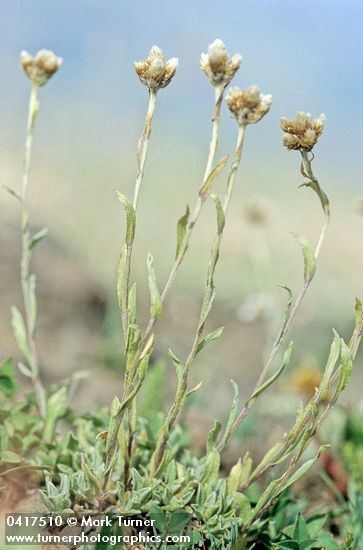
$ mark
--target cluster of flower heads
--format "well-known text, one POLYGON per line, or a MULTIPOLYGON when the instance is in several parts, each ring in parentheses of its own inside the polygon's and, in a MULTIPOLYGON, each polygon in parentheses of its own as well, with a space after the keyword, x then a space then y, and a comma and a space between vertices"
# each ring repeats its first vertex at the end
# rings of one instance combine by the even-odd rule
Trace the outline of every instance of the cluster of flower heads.
MULTIPOLYGON (((202 70, 214 87, 223 89, 229 84, 240 67, 242 59, 241 54, 236 54, 230 57, 224 44, 220 39, 216 39, 208 48, 208 53, 202 53, 200 62, 202 70)), ((230 88, 226 99, 229 108, 239 125, 256 124, 269 110, 271 103, 271 96, 262 94, 256 86, 252 86, 243 91, 237 88, 230 88)), ((164 54, 160 48, 153 46, 146 60, 135 62, 135 69, 140 81, 151 90, 157 90, 168 85, 176 73, 178 62, 176 57, 165 62, 164 54)))
POLYGON ((322 113, 318 118, 313 119, 310 113, 298 112, 294 120, 290 120, 285 117, 281 118, 281 128, 284 132, 283 139, 283 145, 288 149, 310 151, 317 142, 320 135, 323 133, 325 117, 322 113))
MULTIPOLYGON (((271 95, 263 95, 257 86, 251 86, 245 89, 233 87, 228 90, 226 101, 229 109, 239 126, 244 126, 257 123, 266 115, 270 108, 271 102, 271 95)), ((310 113, 298 112, 294 120, 281 117, 281 127, 284 133, 283 138, 283 144, 287 149, 309 151, 314 147, 323 131, 325 118, 323 114, 314 120, 310 113)), ((202 53, 200 62, 202 70, 212 85, 223 89, 229 84, 240 67, 242 59, 241 54, 236 54, 230 57, 224 44, 220 39, 216 39, 208 48, 208 53, 202 53)), ((162 49, 153 45, 146 60, 135 62, 135 70, 142 84, 155 91, 168 85, 174 76, 178 66, 178 58, 172 58, 166 61, 162 49)), ((38 86, 43 86, 58 70, 62 63, 62 59, 49 50, 41 49, 34 57, 25 51, 21 52, 20 58, 23 69, 29 79, 38 86)))
POLYGON ((148 57, 144 60, 135 62, 135 70, 141 82, 151 90, 157 90, 167 86, 175 75, 178 65, 178 58, 172 58, 167 61, 165 61, 164 55, 161 49, 157 46, 153 46, 150 51, 148 57))
POLYGON ((51 50, 42 49, 33 57, 28 52, 24 51, 21 52, 20 57, 21 64, 27 77, 35 84, 39 86, 45 85, 50 78, 56 73, 62 64, 62 58, 58 57, 51 50))
POLYGON ((220 86, 224 87, 229 84, 240 67, 242 60, 242 56, 237 53, 230 58, 227 50, 222 40, 216 39, 208 48, 208 53, 202 53, 200 61, 201 68, 208 78, 211 84, 216 87, 220 86))
POLYGON ((262 94, 257 86, 250 86, 249 88, 242 90, 235 87, 229 89, 226 99, 229 109, 239 125, 255 124, 261 120, 267 113, 269 111, 272 99, 271 95, 266 95, 262 94))

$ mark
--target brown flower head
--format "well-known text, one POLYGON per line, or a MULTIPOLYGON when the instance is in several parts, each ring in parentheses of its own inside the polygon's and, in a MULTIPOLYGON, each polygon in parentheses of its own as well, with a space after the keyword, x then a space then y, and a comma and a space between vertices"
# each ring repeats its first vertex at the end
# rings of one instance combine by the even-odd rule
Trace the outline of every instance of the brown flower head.
POLYGON ((56 73, 62 64, 63 60, 57 56, 50 50, 42 49, 33 58, 27 51, 22 51, 20 55, 20 60, 24 71, 29 79, 35 84, 41 86, 45 85, 50 78, 56 73))
POLYGON ((230 88, 226 97, 227 105, 238 124, 244 126, 248 124, 254 124, 260 121, 269 110, 272 100, 271 95, 263 95, 257 86, 252 86, 244 90, 237 88, 230 88))
POLYGON ((232 79, 239 68, 243 57, 239 54, 235 54, 230 58, 227 50, 222 40, 216 39, 208 48, 208 53, 202 53, 200 61, 201 68, 208 78, 211 84, 216 87, 220 85, 224 87, 229 84, 232 79))
POLYGON ((163 88, 167 86, 175 75, 178 65, 178 58, 172 58, 167 61, 165 61, 164 55, 161 49, 157 46, 153 46, 150 51, 148 57, 142 61, 135 62, 135 70, 141 82, 151 90, 158 90, 159 88, 163 88))
POLYGON ((322 113, 318 118, 313 119, 310 113, 298 112, 294 120, 290 120, 282 116, 280 123, 283 131, 283 145, 288 149, 301 150, 310 151, 317 142, 320 135, 323 133, 325 117, 322 113))

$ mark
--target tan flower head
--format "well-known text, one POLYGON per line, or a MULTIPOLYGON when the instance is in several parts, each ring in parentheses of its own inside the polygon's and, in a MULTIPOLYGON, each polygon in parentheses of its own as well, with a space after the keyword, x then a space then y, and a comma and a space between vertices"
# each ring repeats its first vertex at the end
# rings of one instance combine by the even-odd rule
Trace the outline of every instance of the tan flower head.
POLYGON ((172 58, 165 62, 164 55, 161 49, 153 45, 147 58, 142 61, 135 62, 135 70, 141 82, 150 89, 155 90, 166 87, 175 75, 178 65, 178 58, 172 58))
POLYGON ((63 62, 62 58, 58 57, 50 50, 42 49, 33 58, 27 51, 22 51, 20 55, 20 60, 24 71, 29 79, 35 84, 41 86, 45 85, 50 78, 58 71, 63 62))
POLYGON ((226 97, 226 101, 229 109, 239 125, 255 124, 260 121, 269 110, 272 99, 271 95, 266 95, 262 94, 257 86, 252 86, 244 90, 237 88, 230 88, 226 97))
POLYGON ((317 119, 313 119, 310 113, 298 112, 294 120, 290 120, 282 116, 280 123, 283 131, 283 145, 288 149, 303 150, 310 151, 317 142, 320 135, 323 133, 325 117, 322 113, 317 119))
POLYGON ((201 68, 208 78, 211 84, 216 87, 219 86, 224 86, 228 85, 238 70, 242 61, 242 57, 239 53, 230 58, 224 44, 220 39, 216 39, 208 48, 208 53, 202 53, 200 62, 201 68))

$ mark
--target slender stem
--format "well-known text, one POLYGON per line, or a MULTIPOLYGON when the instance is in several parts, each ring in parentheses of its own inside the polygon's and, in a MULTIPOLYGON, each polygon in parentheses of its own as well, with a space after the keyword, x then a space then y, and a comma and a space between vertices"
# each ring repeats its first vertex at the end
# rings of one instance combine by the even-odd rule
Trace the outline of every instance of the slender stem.
MULTIPOLYGON (((155 451, 151 461, 151 466, 150 477, 154 476, 162 461, 169 435, 180 412, 185 402, 190 369, 197 353, 198 347, 201 342, 203 335, 206 318, 205 312, 211 295, 211 290, 213 287, 213 276, 219 256, 220 247, 223 236, 223 228, 217 232, 211 251, 207 273, 205 281, 203 299, 199 318, 196 331, 191 349, 185 363, 178 385, 174 401, 169 411, 165 422, 160 431, 155 451)), ((245 131, 245 126, 240 126, 238 130, 237 142, 228 178, 226 192, 223 207, 224 218, 226 216, 230 202, 237 172, 241 160, 245 131)))
MULTIPOLYGON (((173 284, 188 247, 190 239, 206 198, 198 195, 194 209, 187 226, 186 231, 180 246, 179 251, 168 277, 161 294, 161 301, 164 302, 173 284)), ((224 88, 217 88, 215 94, 214 114, 213 115, 212 134, 206 168, 203 179, 203 184, 210 173, 215 160, 218 141, 218 133, 220 122, 220 117, 224 88)), ((150 339, 154 327, 157 320, 156 313, 150 317, 150 318, 140 343, 139 348, 135 355, 131 369, 131 375, 137 366, 139 359, 150 339)), ((132 374, 130 378, 132 379, 132 374)))
MULTIPOLYGON (((288 450, 291 445, 291 431, 289 436, 286 437, 284 443, 277 453, 273 456, 269 462, 262 467, 258 465, 251 476, 243 485, 240 489, 244 490, 248 487, 262 475, 275 466, 281 459, 288 450)), ((313 403, 313 407, 308 407, 306 412, 297 425, 293 426, 293 432, 298 437, 302 434, 304 429, 313 417, 312 415, 314 408, 317 409, 321 402, 321 392, 317 390, 313 403)), ((349 346, 353 360, 355 359, 363 334, 363 319, 360 319, 357 323, 349 343, 349 346)), ((319 430, 328 415, 336 404, 338 394, 335 398, 330 400, 319 418, 313 419, 313 424, 309 429, 312 435, 319 430)), ((329 384, 332 388, 337 381, 341 373, 340 367, 338 368, 331 377, 329 384)), ((288 474, 301 455, 299 450, 290 463, 288 470, 288 474)))
POLYGON ((136 211, 138 203, 140 190, 142 182, 146 160, 150 137, 152 129, 152 121, 155 109, 156 100, 157 94, 156 90, 151 89, 149 93, 149 102, 145 122, 143 133, 140 139, 138 146, 138 150, 137 154, 138 164, 137 174, 134 193, 133 206, 136 211))
MULTIPOLYGON (((195 225, 199 217, 205 199, 198 195, 194 209, 187 226, 185 234, 179 248, 178 254, 175 260, 161 294, 161 300, 164 302, 171 288, 181 264, 188 247, 191 236, 195 225)), ((218 133, 220 122, 221 109, 224 91, 224 87, 216 89, 213 117, 212 132, 207 163, 203 179, 203 183, 211 172, 215 159, 216 152, 218 144, 218 133)), ((149 320, 131 365, 125 381, 122 399, 123 404, 132 390, 132 385, 134 377, 140 358, 148 345, 157 319, 156 315, 152 315, 149 320)), ((140 165, 136 182, 134 199, 133 204, 135 209, 137 205, 143 171, 146 158, 147 146, 148 140, 150 135, 152 115, 149 118, 150 126, 145 125, 145 130, 143 136, 139 142, 138 155, 140 165), (142 139, 147 135, 147 141, 142 139)), ((106 489, 111 472, 110 467, 116 449, 117 441, 117 436, 127 407, 125 407, 120 414, 117 420, 117 426, 107 459, 106 470, 103 483, 103 489, 106 489)), ((123 318, 123 325, 125 338, 126 338, 128 321, 123 318)), ((131 255, 131 251, 127 251, 127 257, 129 257, 127 265, 130 266, 131 255)), ((128 291, 123 297, 125 305, 128 301, 128 291)), ((130 271, 130 267, 125 271, 129 280, 130 271)))
POLYGON ((215 88, 215 102, 213 118, 212 132, 207 163, 205 170, 204 176, 203 180, 205 181, 209 175, 213 167, 214 162, 216 153, 218 146, 218 134, 220 122, 221 110, 224 92, 224 86, 219 86, 215 88))
MULTIPOLYGON (((143 132, 138 142, 137 155, 137 171, 133 201, 133 207, 136 213, 138 204, 140 191, 143 178, 147 155, 152 127, 152 122, 156 103, 157 91, 153 89, 149 89, 149 100, 147 112, 145 120, 143 132)), ((128 305, 130 272, 131 268, 131 260, 133 247, 133 243, 126 246, 125 271, 125 283, 123 287, 123 305, 122 318, 124 338, 126 346, 129 323, 128 305)))
MULTIPOLYGON (((260 374, 251 394, 254 394, 264 381, 278 353, 285 338, 289 331, 298 311, 313 278, 312 276, 304 280, 300 290, 297 295, 283 324, 274 342, 269 356, 260 374)), ((219 447, 219 452, 223 451, 232 436, 236 431, 241 423, 249 413, 252 405, 249 397, 246 401, 240 413, 235 421, 229 434, 223 443, 219 447)), ((328 205, 324 210, 324 221, 314 253, 315 263, 318 261, 323 243, 327 232, 330 218, 328 205)), ((309 178, 318 188, 321 193, 318 181, 312 172, 311 161, 308 157, 307 153, 302 151, 303 162, 306 173, 309 178)))
MULTIPOLYGON (((157 90, 149 89, 149 102, 143 132, 139 140, 137 151, 137 171, 133 201, 133 208, 136 214, 146 161, 152 127, 152 122, 156 104, 157 90)), ((122 314, 122 320, 124 337, 125 357, 127 353, 127 347, 129 324, 130 324, 128 303, 129 299, 129 286, 131 267, 131 262, 133 247, 133 242, 130 244, 126 244, 125 273, 125 282, 123 288, 123 296, 122 301, 123 305, 122 314)), ((130 460, 133 441, 133 432, 132 428, 133 424, 134 411, 131 407, 128 411, 128 440, 124 470, 125 486, 127 487, 129 483, 129 474, 130 460)), ((127 371, 125 374, 125 384, 128 384, 129 374, 127 371)))
POLYGON ((30 170, 33 139, 33 132, 39 107, 38 98, 38 85, 33 82, 30 97, 28 111, 28 115, 23 167, 21 195, 21 283, 25 315, 25 321, 29 348, 31 356, 31 377, 37 400, 39 410, 42 417, 46 416, 46 393, 40 378, 35 336, 35 324, 32 319, 30 288, 30 266, 31 252, 29 249, 30 241, 29 216, 27 198, 30 170))

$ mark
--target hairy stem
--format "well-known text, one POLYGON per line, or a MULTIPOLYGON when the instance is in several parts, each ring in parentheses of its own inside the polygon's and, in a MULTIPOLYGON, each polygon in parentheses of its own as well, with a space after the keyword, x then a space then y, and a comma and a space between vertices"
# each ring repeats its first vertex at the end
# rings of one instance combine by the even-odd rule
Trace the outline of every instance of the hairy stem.
POLYGON ((31 256, 30 243, 29 214, 27 198, 30 170, 33 139, 33 132, 37 116, 39 106, 38 99, 38 86, 33 82, 30 97, 28 111, 28 115, 26 137, 24 152, 23 171, 22 180, 21 195, 21 280, 27 337, 31 358, 31 363, 30 368, 32 381, 37 400, 39 411, 43 418, 46 414, 46 393, 40 378, 35 336, 36 327, 35 323, 32 319, 30 285, 30 262, 31 256))
MULTIPOLYGON (((298 311, 313 278, 313 274, 312 276, 304 280, 300 290, 297 295, 283 324, 272 346, 271 352, 260 374, 251 394, 252 396, 263 383, 289 331, 298 311)), ((236 431, 241 423, 251 410, 252 404, 249 397, 246 401, 242 409, 234 423, 232 428, 227 438, 219 447, 219 451, 222 452, 232 436, 236 431)), ((315 260, 316 264, 319 258, 323 242, 327 232, 330 217, 329 212, 328 203, 327 201, 326 208, 323 204, 324 214, 324 221, 314 253, 315 260)), ((311 162, 306 152, 302 152, 303 163, 305 171, 311 182, 318 187, 322 194, 318 181, 312 172, 311 162)), ((325 200, 327 199, 324 193, 325 200)))
MULTIPOLYGON (((180 246, 178 254, 175 260, 161 294, 161 300, 164 302, 172 286, 185 254, 187 250, 194 227, 199 217, 205 198, 198 195, 194 209, 187 226, 186 231, 180 246)), ((206 167, 203 179, 203 184, 209 175, 212 169, 215 159, 218 143, 218 134, 220 123, 221 109, 224 91, 223 87, 218 87, 215 91, 215 101, 213 114, 212 133, 206 167)), ((132 390, 132 385, 135 373, 141 357, 148 345, 157 319, 156 315, 152 315, 149 320, 125 380, 122 403, 125 403, 132 390)), ((117 443, 117 437, 125 412, 129 408, 124 406, 117 419, 117 427, 108 455, 106 462, 106 468, 103 485, 105 491, 111 472, 110 467, 111 467, 117 443)), ((139 194, 143 170, 143 166, 138 172, 133 205, 136 209, 139 194), (141 178, 139 181, 139 174, 141 174, 141 178)), ((143 155, 144 147, 142 146, 143 138, 141 138, 139 149, 140 167, 143 159, 145 164, 147 147, 143 155)), ((127 334, 128 318, 123 321, 123 327, 125 339, 127 334)), ((130 266, 131 250, 126 253, 129 258, 127 266, 130 266)), ((128 292, 123 297, 124 303, 127 304, 128 298, 128 292)), ((129 281, 130 271, 130 267, 127 268, 127 278, 129 281)), ((148 141, 150 131, 146 140, 148 141)))
MULTIPOLYGON (((210 302, 214 286, 213 281, 214 272, 218 261, 221 242, 223 237, 224 224, 220 230, 219 228, 211 250, 207 274, 205 281, 202 305, 196 332, 193 341, 192 347, 187 358, 180 378, 178 384, 174 401, 169 411, 165 422, 160 431, 155 451, 151 461, 151 469, 150 473, 151 477, 156 473, 162 461, 169 435, 182 408, 186 398, 189 373, 194 360, 197 353, 198 347, 202 340, 206 318, 205 312, 210 302)), ((241 159, 245 130, 245 126, 240 126, 238 130, 237 142, 228 178, 227 187, 223 207, 223 212, 225 218, 226 216, 230 202, 237 172, 241 159)))
MULTIPOLYGON (((138 142, 137 155, 137 172, 134 192, 133 203, 132 203, 135 213, 138 205, 140 191, 142 183, 151 133, 153 116, 155 111, 157 91, 152 89, 149 92, 149 99, 148 108, 145 120, 143 132, 138 142)), ((131 266, 131 260, 133 247, 133 243, 126 245, 125 272, 125 283, 123 289, 123 303, 124 305, 122 315, 123 331, 126 345, 127 334, 129 325, 128 305, 130 272, 131 266)))
MULTIPOLYGON (((338 394, 335 399, 331 398, 320 416, 312 414, 318 409, 321 404, 321 392, 319 388, 312 401, 314 406, 308 406, 305 413, 297 424, 292 429, 293 433, 296 438, 294 442, 291 439, 291 432, 285 439, 283 444, 276 454, 263 466, 258 465, 252 474, 240 490, 244 490, 265 473, 274 467, 288 451, 292 444, 297 442, 300 437, 304 432, 309 422, 312 422, 309 429, 310 434, 308 434, 310 438, 314 436, 315 432, 319 430, 324 421, 335 405, 338 397, 338 394)), ((357 323, 349 343, 349 347, 352 359, 354 362, 363 334, 363 317, 357 323)), ((307 445, 307 441, 303 440, 301 449, 297 451, 290 463, 287 471, 284 475, 284 479, 286 479, 294 466, 297 462, 307 445)), ((329 383, 329 387, 333 387, 340 375, 340 367, 332 375, 329 383)))

